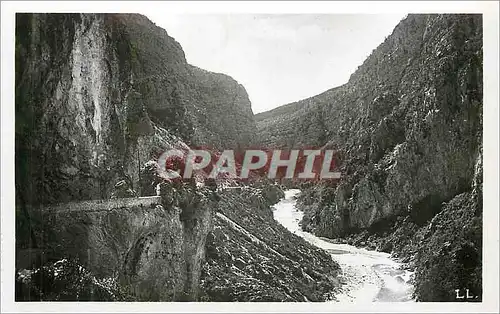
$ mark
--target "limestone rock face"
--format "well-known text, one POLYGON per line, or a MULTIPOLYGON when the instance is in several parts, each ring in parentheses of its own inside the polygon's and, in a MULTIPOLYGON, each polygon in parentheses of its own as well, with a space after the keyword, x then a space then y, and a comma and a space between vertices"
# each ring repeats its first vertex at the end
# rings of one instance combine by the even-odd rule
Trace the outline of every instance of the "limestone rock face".
MULTIPOLYGON (((462 195, 476 189, 477 165, 481 158, 483 90, 482 73, 482 19, 480 15, 423 15, 410 15, 401 22, 380 46, 376 48, 345 84, 313 97, 256 115, 259 137, 262 145, 285 147, 317 146, 337 150, 340 163, 341 181, 331 184, 321 184, 305 190, 301 198, 302 207, 306 212, 303 226, 321 236, 338 237, 362 230, 373 232, 388 231, 398 217, 408 217, 416 229, 425 227, 442 211, 449 213, 439 217, 452 217, 458 209, 471 213, 482 207, 477 198, 472 198, 462 195)), ((441 227, 449 231, 458 226, 470 227, 469 223, 457 221, 441 227)), ((480 238, 471 236, 475 254, 481 256, 480 238)), ((417 291, 424 300, 433 300, 432 294, 424 294, 417 286, 417 291)))
MULTIPOLYGON (((197 189, 180 192, 177 188, 169 187, 170 202, 160 203, 161 207, 144 208, 128 203, 116 209, 93 212, 97 204, 89 203, 90 210, 45 214, 45 207, 55 204, 72 204, 79 201, 96 200, 119 203, 125 197, 156 195, 155 163, 160 154, 171 147, 186 149, 200 145, 216 148, 245 146, 250 144, 250 135, 256 127, 245 88, 228 76, 205 71, 188 64, 180 45, 163 30, 141 15, 129 14, 16 14, 16 104, 16 241, 18 268, 33 266, 28 264, 52 263, 61 258, 72 258, 68 263, 72 265, 77 261, 97 278, 115 278, 137 300, 196 300, 207 235, 211 228, 212 210, 215 206, 197 202, 197 189)), ((57 297, 41 293, 41 298, 57 297)))
POLYGON ((249 145, 255 124, 247 93, 241 85, 226 75, 208 72, 187 64, 181 46, 163 30, 141 15, 127 14, 18 14, 16 20, 16 145, 18 188, 25 203, 51 203, 82 199, 109 198, 113 186, 121 180, 131 181, 134 190, 138 190, 140 169, 149 161, 179 142, 192 146, 202 145, 217 148, 230 148, 249 145))
POLYGON ((482 34, 481 17, 472 15, 410 15, 396 27, 393 32, 368 58, 351 77, 348 83, 311 98, 256 115, 261 140, 263 144, 288 147, 321 146, 338 151, 343 178, 330 197, 336 208, 319 208, 317 214, 319 221, 326 221, 315 226, 320 234, 333 236, 353 228, 366 228, 378 221, 393 215, 409 214, 420 224, 426 222, 438 212, 442 202, 470 189, 482 130, 482 34), (339 224, 329 225, 326 211, 334 211, 333 217, 348 211, 348 219, 339 219, 339 224))

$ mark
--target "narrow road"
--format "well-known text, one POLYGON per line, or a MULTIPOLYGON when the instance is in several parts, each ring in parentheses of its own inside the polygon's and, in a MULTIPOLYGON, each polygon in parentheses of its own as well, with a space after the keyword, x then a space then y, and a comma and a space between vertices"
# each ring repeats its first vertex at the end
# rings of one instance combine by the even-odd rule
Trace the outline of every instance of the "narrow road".
POLYGON ((274 218, 290 231, 302 237, 312 244, 329 252, 334 260, 338 262, 342 269, 341 280, 343 284, 343 293, 336 296, 339 302, 365 303, 378 302, 402 302, 413 301, 411 297, 413 288, 409 281, 411 273, 401 269, 399 263, 391 259, 389 254, 357 248, 346 244, 335 244, 324 240, 310 233, 302 231, 299 224, 304 213, 297 211, 295 197, 301 190, 292 189, 285 192, 285 198, 274 206, 274 218))

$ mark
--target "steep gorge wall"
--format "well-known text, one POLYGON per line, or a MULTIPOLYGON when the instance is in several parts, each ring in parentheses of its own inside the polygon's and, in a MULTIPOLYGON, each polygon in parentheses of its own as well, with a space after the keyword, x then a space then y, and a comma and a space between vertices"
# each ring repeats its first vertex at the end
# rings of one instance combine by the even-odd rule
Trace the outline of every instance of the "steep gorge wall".
POLYGON ((39 266, 63 258, 76 259, 98 277, 120 278, 133 291, 134 299, 149 300, 196 299, 205 247, 205 239, 211 227, 213 205, 190 203, 197 200, 197 189, 175 196, 185 200, 172 211, 172 200, 160 207, 144 208, 136 206, 137 199, 120 209, 97 211, 99 204, 89 211, 46 213, 43 208, 51 205, 86 200, 105 200, 113 196, 115 184, 124 181, 131 195, 151 195, 155 189, 142 189, 141 169, 169 148, 203 145, 219 148, 244 147, 250 143, 250 134, 255 127, 249 100, 244 88, 230 77, 202 70, 187 64, 181 46, 163 30, 143 16, 134 14, 16 14, 16 135, 16 251, 19 269, 33 261, 39 266), (37 259, 38 253, 31 256, 31 252, 42 252, 43 258, 37 259))
POLYGON ((255 126, 249 100, 244 88, 228 76, 208 72, 187 64, 181 46, 163 30, 141 15, 127 14, 18 14, 16 20, 16 170, 18 196, 22 202, 30 204, 62 202, 83 199, 109 198, 112 186, 119 180, 127 177, 138 194, 139 169, 148 161, 174 145, 204 145, 218 148, 244 146, 250 144, 250 135, 255 126))
POLYGON ((294 147, 319 145, 338 151, 343 178, 332 194, 331 199, 337 207, 321 211, 333 213, 330 217, 323 216, 320 223, 314 224, 321 234, 333 236, 353 228, 367 228, 380 219, 396 214, 410 214, 420 223, 430 220, 442 202, 470 189, 482 139, 482 36, 481 17, 472 15, 411 15, 396 27, 392 35, 387 38, 352 76, 347 84, 300 102, 256 116, 262 141, 269 145, 294 147), (337 220, 335 213, 348 212, 348 220, 337 220), (334 220, 335 227, 326 226, 334 220))
POLYGON ((334 238, 365 230, 369 233, 396 234, 391 240, 401 254, 406 244, 411 248, 405 253, 412 257, 419 252, 417 260, 417 296, 423 300, 454 300, 454 285, 468 286, 480 293, 480 277, 471 274, 481 272, 481 235, 482 201, 476 196, 482 194, 482 184, 477 184, 482 172, 482 136, 482 19, 480 15, 409 15, 397 25, 393 32, 366 60, 351 77, 348 83, 313 97, 256 115, 260 139, 263 145, 285 147, 318 146, 337 150, 343 178, 337 183, 324 183, 304 190, 300 202, 305 212, 304 227, 319 235, 334 238), (462 276, 456 269, 463 269, 463 260, 453 257, 467 254, 474 256, 462 276), (430 262, 423 252, 438 252, 439 258, 430 262), (439 246, 440 241, 449 244, 443 252, 439 246), (416 234, 416 230, 421 230, 416 239, 406 233, 416 234), (461 235, 451 237, 458 229, 461 235), (465 218, 453 220, 453 216, 465 218), (448 261, 444 266, 439 261, 448 261), (427 239, 434 239, 430 245, 427 239))

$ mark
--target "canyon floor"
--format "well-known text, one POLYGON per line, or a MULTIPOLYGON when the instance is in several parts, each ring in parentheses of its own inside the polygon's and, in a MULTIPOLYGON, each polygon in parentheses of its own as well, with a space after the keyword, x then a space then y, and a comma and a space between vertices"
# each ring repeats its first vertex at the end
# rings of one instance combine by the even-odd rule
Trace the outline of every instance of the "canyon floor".
POLYGON ((412 301, 413 287, 411 283, 411 272, 401 269, 401 264, 391 258, 390 254, 358 248, 345 244, 335 244, 307 232, 301 231, 300 222, 304 214, 295 207, 295 196, 301 192, 297 189, 292 189, 285 192, 285 198, 274 206, 274 218, 291 232, 303 238, 310 243, 330 253, 333 259, 339 263, 342 269, 341 278, 343 285, 342 293, 336 295, 336 301, 357 303, 370 302, 405 302, 412 301))

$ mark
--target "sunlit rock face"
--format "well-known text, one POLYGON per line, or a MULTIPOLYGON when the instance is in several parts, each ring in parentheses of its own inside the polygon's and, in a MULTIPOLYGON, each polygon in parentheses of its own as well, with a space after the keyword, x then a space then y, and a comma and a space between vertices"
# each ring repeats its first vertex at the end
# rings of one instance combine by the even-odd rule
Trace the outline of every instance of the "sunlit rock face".
MULTIPOLYGON (((322 236, 337 237, 364 230, 374 233, 394 232, 397 227, 401 236, 391 239, 400 252, 405 244, 411 243, 413 233, 439 220, 442 230, 436 234, 434 229, 414 242, 413 247, 428 252, 438 250, 437 239, 446 242, 444 234, 456 234, 450 230, 470 230, 450 242, 449 250, 440 257, 450 256, 446 261, 453 261, 439 269, 447 274, 450 285, 467 282, 477 290, 481 287, 474 275, 466 278, 448 270, 463 267, 451 256, 461 250, 461 241, 473 243, 472 255, 478 257, 471 267, 473 272, 480 270, 481 242, 480 223, 473 222, 482 217, 482 204, 478 198, 472 196, 472 190, 482 190, 482 186, 475 183, 481 167, 477 167, 481 160, 483 91, 482 72, 482 15, 410 15, 401 22, 380 46, 376 48, 345 84, 313 97, 256 115, 260 142, 264 145, 283 147, 317 146, 333 149, 338 152, 343 179, 333 184, 322 184, 305 190, 300 202, 305 212, 304 227, 322 236), (465 221, 449 218, 463 212, 465 221), (436 241, 430 244, 425 240, 431 238, 436 241), (404 228, 411 231, 405 235, 404 228)), ((454 300, 454 289, 439 288, 438 280, 418 271, 417 293, 425 300, 441 299, 454 300), (427 289, 439 289, 440 293, 423 293, 424 281, 427 289)), ((419 262, 417 266, 430 272, 436 271, 430 263, 419 262)))

